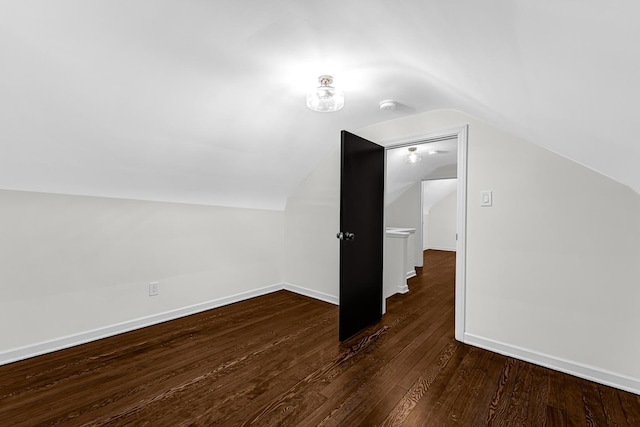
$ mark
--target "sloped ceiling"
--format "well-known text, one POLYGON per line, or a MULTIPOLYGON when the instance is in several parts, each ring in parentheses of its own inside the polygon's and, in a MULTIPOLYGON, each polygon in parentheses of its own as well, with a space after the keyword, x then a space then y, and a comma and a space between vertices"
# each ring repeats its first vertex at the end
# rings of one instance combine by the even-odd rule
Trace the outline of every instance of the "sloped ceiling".
POLYGON ((421 161, 414 163, 407 163, 408 147, 393 148, 386 151, 385 205, 388 206, 396 200, 414 184, 421 181, 438 180, 457 177, 457 166, 458 144, 457 139, 445 140, 412 145, 421 156, 421 161))
POLYGON ((0 2, 0 188, 273 209, 283 209, 287 197, 326 155, 338 146, 340 129, 354 130, 373 123, 440 108, 458 108, 603 173, 640 191, 640 146, 632 129, 638 110, 640 65, 638 12, 640 7, 636 1, 555 0, 524 1, 348 0, 315 2, 294 0, 91 0, 7 0, 0 2), (335 85, 345 91, 346 107, 337 113, 317 113, 305 109, 304 94, 325 73, 335 76, 335 85), (395 112, 379 111, 378 101, 391 98, 402 104, 395 112))

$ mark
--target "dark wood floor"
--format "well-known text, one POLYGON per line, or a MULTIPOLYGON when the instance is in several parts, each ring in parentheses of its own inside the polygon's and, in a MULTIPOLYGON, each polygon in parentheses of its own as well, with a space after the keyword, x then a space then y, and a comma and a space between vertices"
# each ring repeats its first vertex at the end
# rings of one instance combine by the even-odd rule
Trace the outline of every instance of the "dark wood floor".
POLYGON ((450 425, 471 426, 565 426, 640 426, 640 397, 458 343, 453 338, 454 254, 429 250, 425 254, 425 266, 410 283, 410 293, 391 297, 385 318, 345 344, 337 343, 337 307, 284 291, 59 352, 0 367, 0 426, 77 425, 222 426, 436 426, 450 425))

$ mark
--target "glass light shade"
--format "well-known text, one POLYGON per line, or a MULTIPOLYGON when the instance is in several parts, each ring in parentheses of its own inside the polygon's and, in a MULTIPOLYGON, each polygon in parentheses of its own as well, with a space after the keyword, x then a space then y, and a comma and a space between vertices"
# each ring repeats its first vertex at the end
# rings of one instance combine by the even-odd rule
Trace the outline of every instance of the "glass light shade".
POLYGON ((319 79, 321 85, 307 94, 307 107, 314 111, 323 112, 331 112, 340 110, 344 105, 344 94, 340 91, 331 86, 332 80, 331 76, 321 76, 319 79))
POLYGON ((421 153, 419 153, 415 147, 411 147, 410 149, 409 147, 409 153, 406 157, 406 162, 409 163, 413 163, 420 162, 422 159, 421 153))

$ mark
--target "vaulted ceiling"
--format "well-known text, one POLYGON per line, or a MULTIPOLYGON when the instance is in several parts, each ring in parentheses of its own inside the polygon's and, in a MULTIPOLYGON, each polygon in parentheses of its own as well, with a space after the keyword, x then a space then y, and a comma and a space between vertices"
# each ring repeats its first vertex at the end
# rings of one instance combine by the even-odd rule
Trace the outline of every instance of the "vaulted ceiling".
POLYGON ((457 108, 559 153, 640 191, 640 145, 633 130, 640 97, 639 3, 629 0, 606 2, 591 0, 488 0, 374 0, 366 1, 232 0, 4 0, 0 4, 0 188, 273 209, 283 209, 287 197, 324 157, 338 146, 340 129, 354 130, 374 123, 439 108, 457 108), (335 113, 316 113, 305 108, 305 94, 322 74, 332 74, 347 98, 344 109, 335 113), (378 102, 390 98, 402 103, 395 112, 379 111, 378 102))

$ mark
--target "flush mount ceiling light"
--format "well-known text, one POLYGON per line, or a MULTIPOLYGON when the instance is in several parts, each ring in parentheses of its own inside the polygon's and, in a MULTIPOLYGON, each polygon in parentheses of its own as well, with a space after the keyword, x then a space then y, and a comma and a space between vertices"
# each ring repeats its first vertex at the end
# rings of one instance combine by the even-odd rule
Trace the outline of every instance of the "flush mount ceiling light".
POLYGON ((307 107, 314 111, 323 112, 331 112, 340 110, 344 105, 344 94, 330 85, 333 83, 333 77, 328 75, 323 75, 318 78, 320 86, 307 94, 307 107))
POLYGON ((417 147, 409 147, 408 149, 409 153, 406 158, 406 162, 409 163, 414 163, 419 162, 423 159, 422 158, 421 154, 417 151, 417 147))

